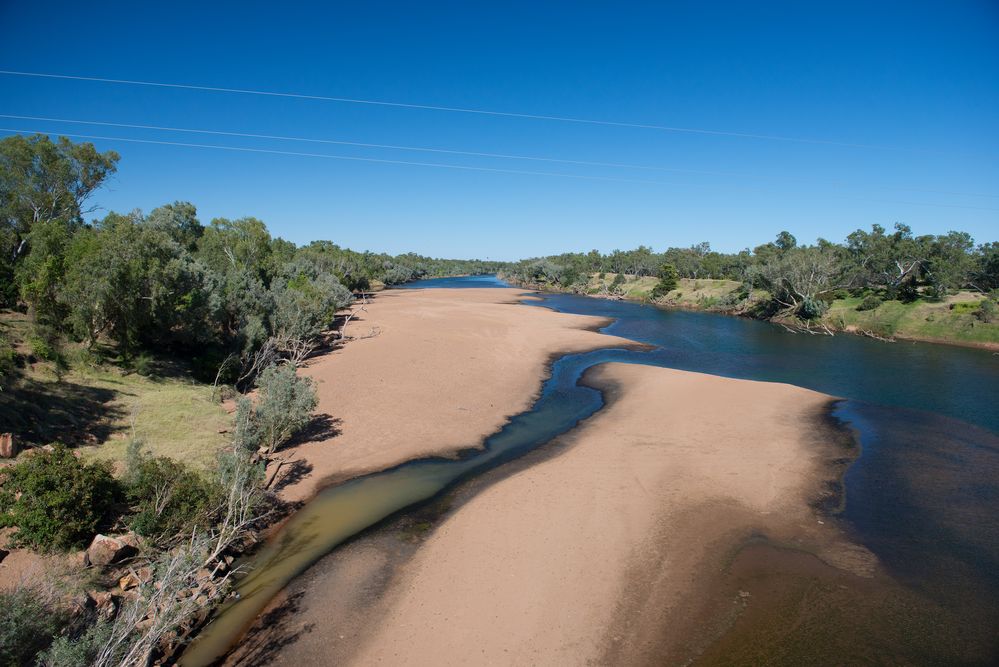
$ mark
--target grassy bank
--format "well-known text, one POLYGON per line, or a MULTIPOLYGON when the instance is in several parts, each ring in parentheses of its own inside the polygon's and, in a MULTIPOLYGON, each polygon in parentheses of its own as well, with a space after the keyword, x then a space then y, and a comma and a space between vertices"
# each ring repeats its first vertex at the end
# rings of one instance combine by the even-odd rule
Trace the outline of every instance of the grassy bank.
POLYGON ((80 347, 68 346, 60 352, 60 361, 43 357, 54 357, 32 333, 28 316, 16 312, 0 312, 0 332, 13 348, 18 362, 0 392, 0 431, 12 431, 23 444, 42 445, 59 442, 78 447, 86 457, 122 461, 132 434, 145 442, 146 451, 155 456, 168 456, 205 471, 214 465, 216 454, 227 442, 225 431, 231 426, 231 418, 217 400, 212 400, 212 387, 193 380, 183 366, 156 360, 143 360, 141 373, 111 359, 98 363, 80 347))
MULTIPOLYGON (((985 299, 979 292, 960 291, 939 300, 920 298, 908 303, 892 300, 884 301, 874 308, 858 310, 865 298, 859 296, 837 295, 819 322, 834 331, 882 337, 976 346, 999 349, 999 317, 987 323, 978 314, 985 299)), ((678 287, 654 303, 667 307, 716 311, 752 316, 755 307, 768 297, 762 290, 746 291, 742 283, 730 280, 702 279, 680 279, 678 287)), ((574 291, 600 298, 617 298, 652 303, 651 293, 658 281, 657 277, 604 273, 593 273, 583 288, 574 291)), ((533 286, 543 289, 554 289, 550 286, 533 286)))

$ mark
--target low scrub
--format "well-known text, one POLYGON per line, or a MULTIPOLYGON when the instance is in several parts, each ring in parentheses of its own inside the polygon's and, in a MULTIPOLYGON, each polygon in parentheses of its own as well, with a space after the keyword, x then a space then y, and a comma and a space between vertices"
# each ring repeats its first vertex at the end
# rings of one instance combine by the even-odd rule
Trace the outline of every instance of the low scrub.
POLYGON ((182 533, 186 534, 209 523, 213 496, 218 495, 215 485, 182 464, 167 457, 154 457, 143 454, 141 441, 135 441, 130 446, 127 459, 127 469, 123 479, 127 497, 133 513, 129 519, 129 525, 138 534, 158 540, 167 540, 182 533))
POLYGON ((880 297, 871 294, 864 297, 862 301, 856 306, 856 311, 868 311, 877 309, 882 305, 883 301, 880 297))
POLYGON ((110 462, 85 463, 63 446, 59 445, 50 451, 44 450, 36 452, 4 471, 5 479, 0 491, 0 526, 16 526, 15 543, 42 551, 65 551, 84 546, 102 526, 110 521, 115 505, 123 496, 119 482, 112 475, 110 462))
POLYGON ((44 651, 69 622, 68 614, 59 609, 51 592, 32 587, 19 587, 13 590, 0 591, 0 664, 4 667, 37 664, 36 659, 40 652, 44 651))

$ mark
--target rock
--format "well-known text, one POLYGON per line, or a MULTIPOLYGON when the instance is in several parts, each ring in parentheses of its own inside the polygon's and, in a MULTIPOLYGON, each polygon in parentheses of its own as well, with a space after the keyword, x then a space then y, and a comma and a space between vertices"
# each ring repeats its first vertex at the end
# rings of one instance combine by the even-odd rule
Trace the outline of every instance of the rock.
POLYGON ((116 537, 121 541, 137 550, 141 548, 143 544, 143 538, 134 532, 131 531, 116 537))
POLYGON ((141 583, 147 583, 152 580, 153 572, 151 567, 145 566, 147 567, 141 567, 136 570, 135 573, 141 583))
POLYGON ((101 617, 107 619, 112 619, 117 611, 117 599, 108 591, 91 592, 90 596, 94 601, 96 610, 101 617))
POLYGON ((122 591, 128 591, 138 587, 141 583, 140 578, 134 573, 130 572, 119 579, 119 586, 122 591))
POLYGON ((120 561, 137 553, 137 548, 117 538, 98 534, 94 538, 86 553, 86 562, 91 565, 103 567, 120 561))
POLYGON ((19 446, 16 439, 12 433, 4 433, 0 435, 0 458, 15 458, 20 450, 19 446))

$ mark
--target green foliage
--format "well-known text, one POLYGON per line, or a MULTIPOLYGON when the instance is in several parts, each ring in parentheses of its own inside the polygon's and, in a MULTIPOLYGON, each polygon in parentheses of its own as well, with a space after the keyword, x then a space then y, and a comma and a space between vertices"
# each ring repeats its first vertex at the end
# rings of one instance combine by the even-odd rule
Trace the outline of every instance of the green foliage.
MULTIPOLYGON (((0 590, 0 667, 17 667, 35 664, 38 654, 47 649, 56 637, 69 622, 68 614, 59 609, 47 592, 32 587, 19 587, 13 590, 0 590)), ((73 667, 86 663, 76 662, 73 667)))
POLYGON ((675 267, 671 264, 662 264, 657 273, 659 281, 650 294, 651 298, 658 299, 664 296, 677 287, 679 279, 678 273, 675 267))
POLYGON ((611 288, 615 290, 621 288, 625 284, 626 280, 624 274, 618 273, 614 278, 611 283, 611 288))
POLYGON ((8 386, 17 364, 17 356, 16 351, 5 334, 0 330, 0 392, 6 386, 8 386))
POLYGON ((796 312, 796 313, 802 320, 812 320, 820 318, 829 308, 829 303, 810 296, 803 299, 796 312))
POLYGON ((991 299, 983 300, 978 310, 975 314, 979 320, 985 323, 990 323, 996 320, 997 315, 997 311, 999 311, 996 301, 991 299))
POLYGON ((141 535, 165 540, 181 533, 188 533, 198 526, 205 527, 209 522, 209 515, 213 496, 216 492, 214 486, 186 466, 167 457, 150 457, 141 451, 141 441, 133 441, 130 445, 126 461, 126 472, 123 479, 126 494, 133 513, 129 519, 130 527, 141 535))
POLYGON ((101 652, 110 643, 113 627, 111 622, 102 618, 97 618, 92 624, 76 637, 65 634, 57 636, 49 648, 40 655, 37 662, 47 667, 77 667, 93 664, 101 652))
POLYGON ((856 311, 865 311, 874 310, 878 308, 882 305, 883 301, 881 298, 872 294, 868 294, 856 307, 856 311))
MULTIPOLYGON (((254 442, 271 454, 309 423, 318 401, 312 378, 298 377, 292 365, 271 365, 261 373, 257 381, 259 395, 250 419, 249 414, 237 415, 237 431, 246 427, 247 442, 254 442), (240 419, 245 419, 251 426, 239 426, 240 419)), ((241 407, 245 414, 248 407, 241 407)))
POLYGON ((18 544, 44 551, 64 551, 82 546, 90 540, 101 525, 110 519, 114 506, 121 496, 121 487, 112 475, 110 464, 106 462, 84 463, 64 446, 58 445, 51 451, 35 452, 4 471, 7 478, 0 490, 0 525, 18 527, 14 540, 18 544))
POLYGON ((132 361, 132 365, 136 373, 144 377, 148 377, 153 375, 155 370, 155 359, 148 353, 143 352, 137 355, 132 361))
MULTIPOLYGON (((0 306, 12 306, 16 293, 14 277, 20 262, 31 249, 32 242, 40 242, 40 236, 34 234, 36 227, 56 221, 60 224, 75 227, 82 224, 83 204, 115 169, 119 155, 112 151, 101 154, 89 143, 75 144, 63 136, 55 143, 47 135, 37 134, 31 137, 16 135, 7 137, 0 141, 0 306)), ((51 276, 45 277, 40 274, 41 286, 51 282, 51 276)), ((30 283, 34 278, 33 272, 26 278, 30 283)), ((41 252, 47 258, 49 250, 41 252)), ((58 267, 46 267, 47 271, 58 267)))

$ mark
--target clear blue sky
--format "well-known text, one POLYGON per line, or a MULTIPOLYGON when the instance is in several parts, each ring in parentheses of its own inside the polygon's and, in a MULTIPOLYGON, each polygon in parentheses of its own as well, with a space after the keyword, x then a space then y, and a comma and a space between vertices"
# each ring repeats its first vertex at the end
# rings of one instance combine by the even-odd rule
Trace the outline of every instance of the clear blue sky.
POLYGON ((96 200, 106 210, 148 209, 176 199, 194 202, 202 218, 258 216, 277 234, 300 244, 322 237, 356 249, 509 259, 573 250, 682 246, 705 240, 724 252, 757 245, 785 228, 807 243, 821 237, 839 241, 854 228, 904 221, 920 234, 966 229, 980 242, 999 239, 999 2, 985 1, 529 3, 319 3, 304 9, 292 3, 0 3, 0 69, 334 96, 811 139, 840 143, 811 143, 298 99, 0 75, 0 113, 4 114, 279 135, 655 166, 680 171, 654 171, 8 119, 0 119, 2 128, 208 144, 600 177, 604 180, 450 169, 98 140, 95 145, 122 153, 119 173, 96 200))

